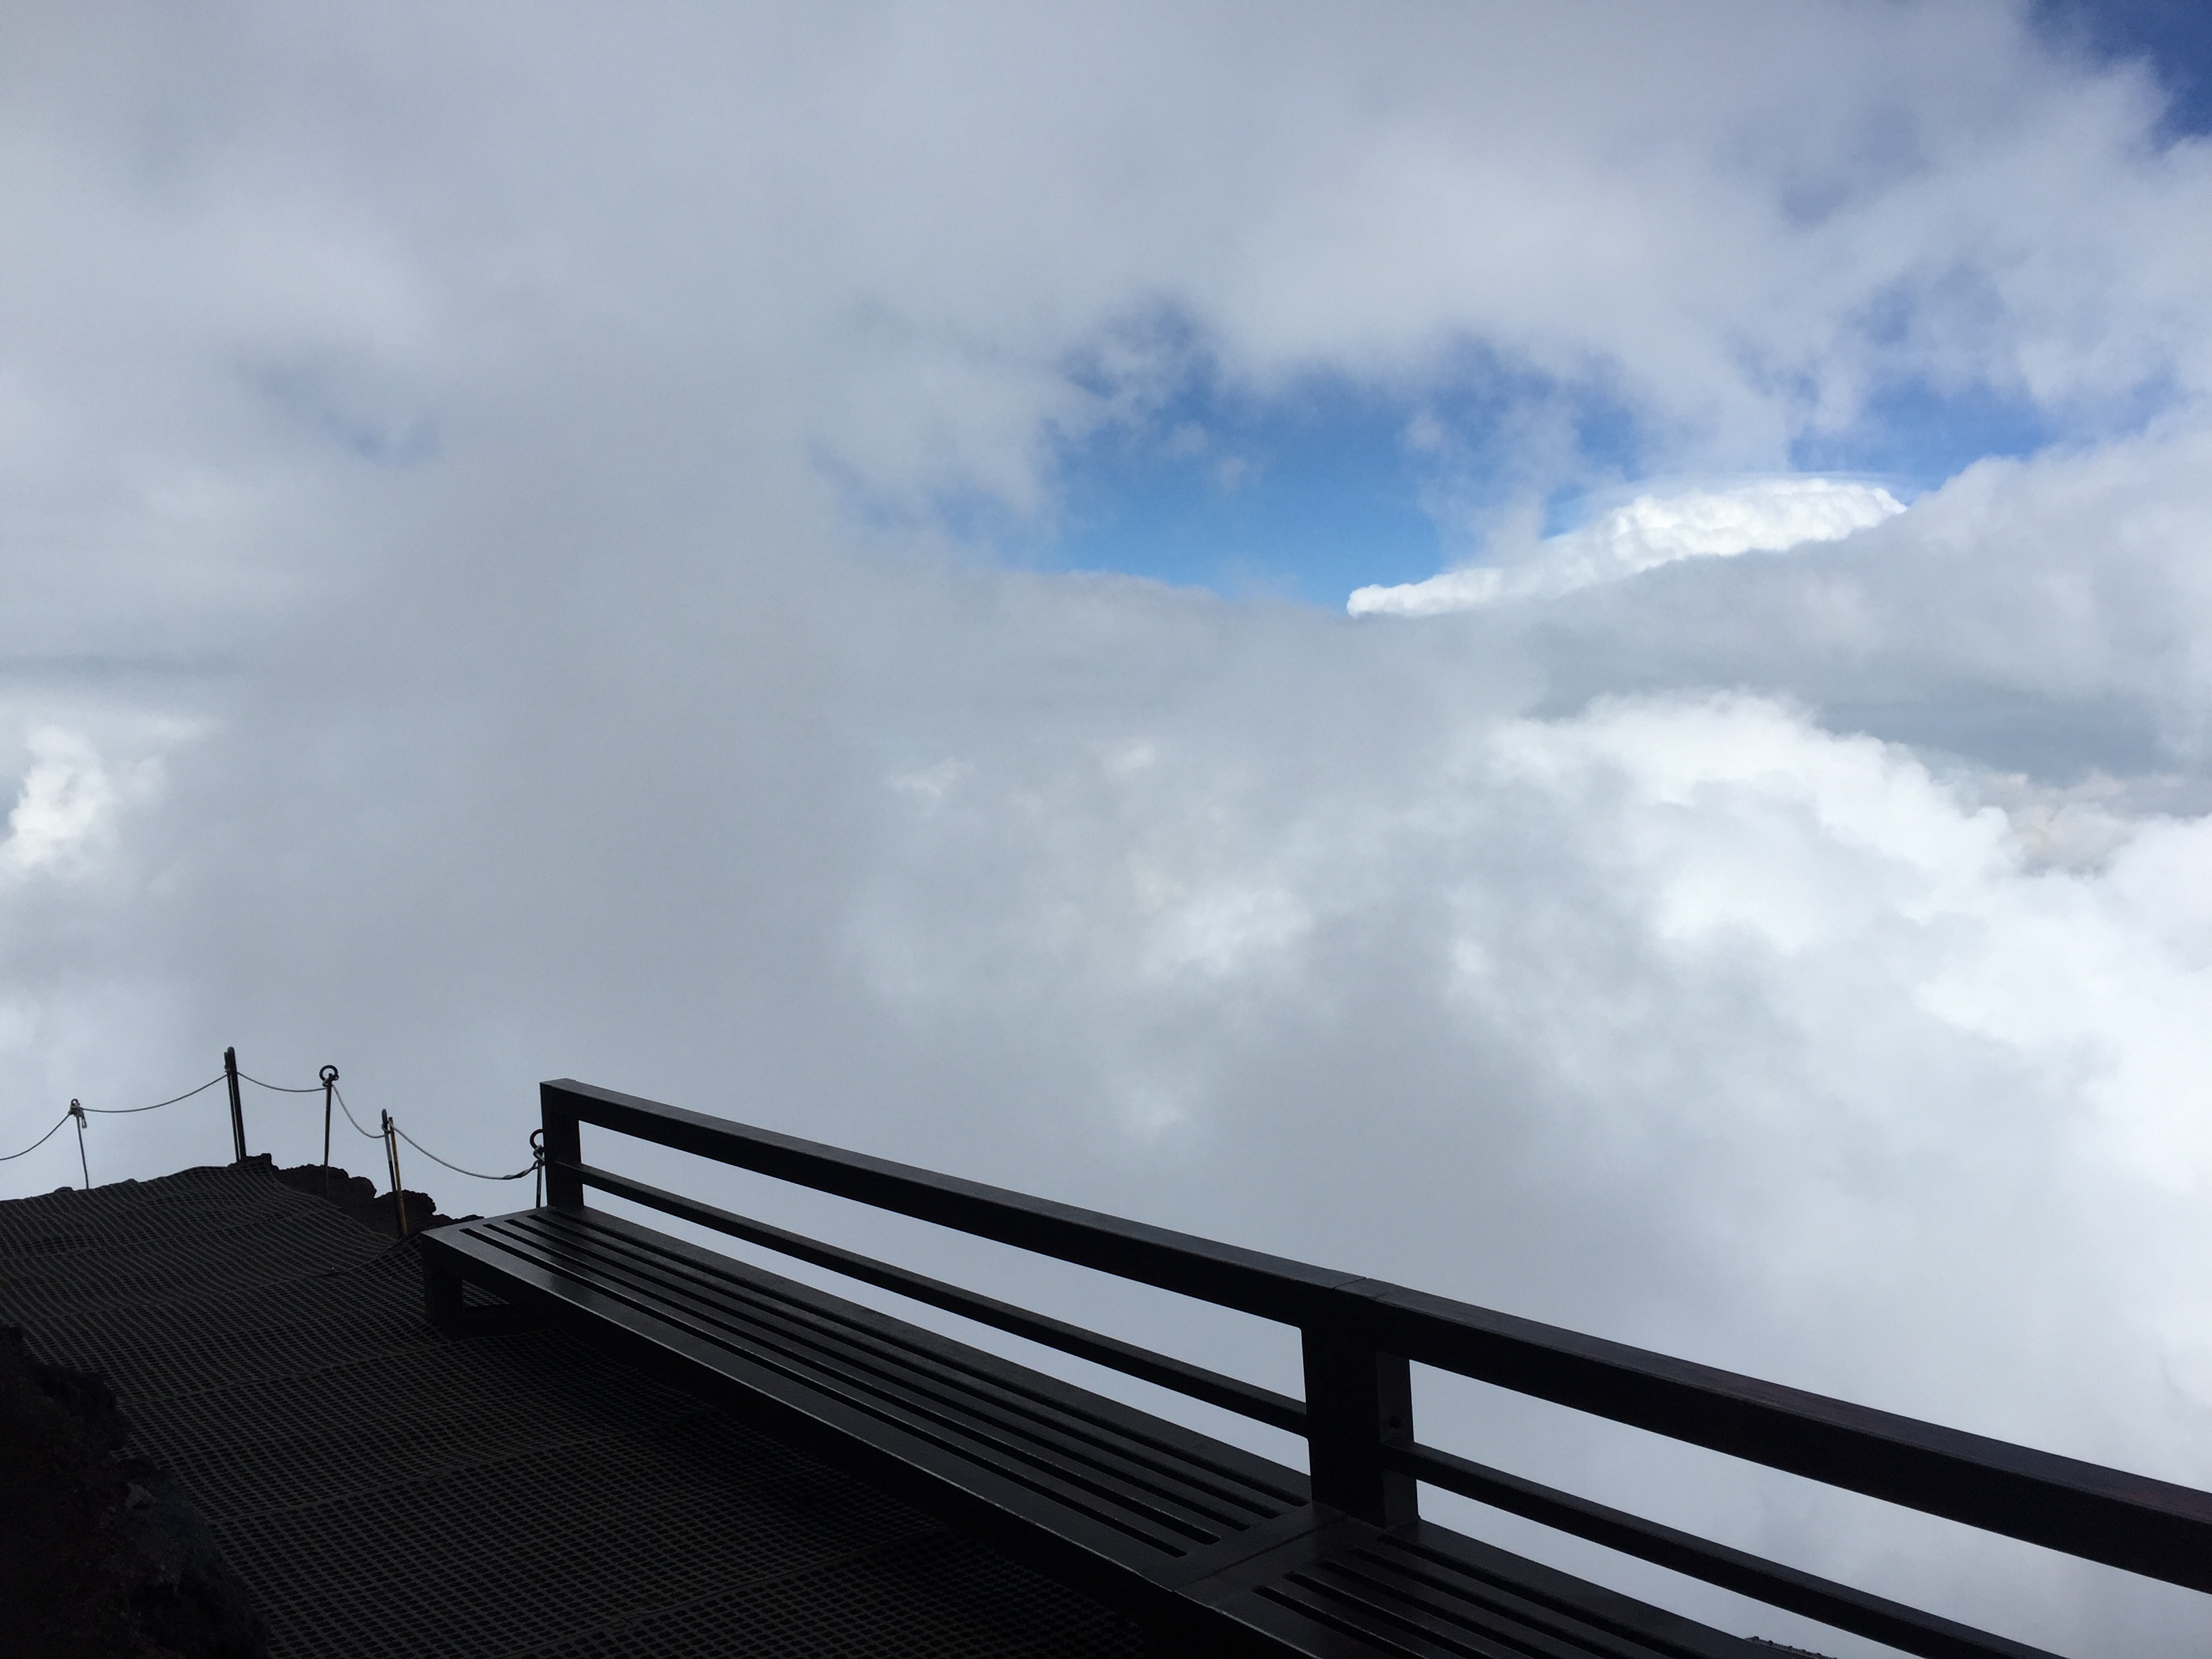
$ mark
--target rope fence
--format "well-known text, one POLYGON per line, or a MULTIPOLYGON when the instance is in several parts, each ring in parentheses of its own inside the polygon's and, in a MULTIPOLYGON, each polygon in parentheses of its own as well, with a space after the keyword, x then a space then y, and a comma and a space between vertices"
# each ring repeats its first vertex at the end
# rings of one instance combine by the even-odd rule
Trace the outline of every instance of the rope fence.
POLYGON ((101 1115, 132 1115, 161 1109, 193 1097, 224 1081, 224 1075, 219 1073, 215 1078, 181 1095, 146 1106, 122 1109, 82 1108, 87 1112, 101 1115))
POLYGON ((450 1163, 423 1147, 394 1123, 393 1127, 395 1133, 410 1146, 443 1168, 476 1179, 501 1182, 521 1179, 532 1174, 538 1166, 536 1160, 517 1171, 505 1175, 488 1175, 462 1168, 450 1163))
POLYGON ((229 1103, 236 1163, 246 1158, 240 1083, 248 1083, 270 1092, 298 1096, 323 1094, 325 1108, 322 1166, 327 1197, 333 1104, 356 1133, 384 1145, 393 1200, 402 1237, 408 1231, 398 1151, 400 1141, 447 1170, 473 1179, 501 1183, 538 1175, 541 1200, 544 1155, 540 1133, 534 1130, 529 1137, 532 1159, 525 1167, 509 1174, 489 1174, 455 1164, 425 1146, 398 1125, 388 1112, 380 1112, 380 1128, 370 1130, 356 1118, 337 1087, 338 1070, 335 1066, 323 1066, 317 1084, 298 1087, 270 1083, 239 1070, 234 1048, 225 1050, 223 1071, 199 1085, 164 1100, 131 1108, 87 1107, 76 1099, 46 1133, 23 1149, 0 1156, 0 1163, 13 1162, 42 1148, 73 1121, 76 1127, 82 1171, 87 1190, 91 1186, 84 1137, 88 1115, 126 1115, 156 1110, 194 1097, 223 1083, 229 1085, 229 1103))
POLYGON ((348 1121, 359 1133, 370 1139, 380 1139, 383 1138, 380 1133, 366 1129, 355 1119, 344 1100, 342 1092, 334 1089, 333 1092, 339 1106, 348 1121))
POLYGON ((268 1083, 241 1072, 237 1074, 241 1081, 252 1083, 261 1088, 275 1092, 292 1094, 313 1094, 321 1091, 322 1086, 320 1083, 302 1087, 290 1087, 268 1083))
POLYGON ((0 1158, 0 1162, 12 1161, 25 1156, 41 1146, 57 1133, 63 1125, 71 1121, 73 1114, 65 1110, 59 1120, 41 1137, 22 1151, 7 1155, 0 1158))

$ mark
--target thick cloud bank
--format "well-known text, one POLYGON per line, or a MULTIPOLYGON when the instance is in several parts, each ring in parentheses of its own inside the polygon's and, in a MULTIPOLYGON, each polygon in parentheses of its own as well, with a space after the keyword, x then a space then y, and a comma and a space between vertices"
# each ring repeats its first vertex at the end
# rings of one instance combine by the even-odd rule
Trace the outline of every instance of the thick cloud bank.
MULTIPOLYGON (((0 62, 0 1154, 30 1142, 67 1103, 136 1107, 209 1077, 225 1043, 278 1083, 337 1062, 350 1098, 473 1170, 518 1168, 539 1078, 566 1073, 1322 1261, 2199 1486, 2210 1486, 2212 878, 2212 155, 2160 137, 2154 83, 2041 43, 2008 6, 1620 7, 1597 31, 1498 10, 883 8, 842 14, 411 9, 29 9, 0 62), (1120 579, 1005 570, 963 529, 1053 523, 1067 447, 1146 424, 1200 372, 1260 402, 1348 384, 1512 497, 1479 523, 1462 478, 1437 483, 1442 531, 1502 546, 1527 503, 1619 486, 1623 463, 1579 435, 1600 416, 1632 434, 1635 477, 1766 478, 1693 496, 1632 482, 1626 507, 1498 568, 1501 598, 1404 626, 1120 579), (1844 441, 1914 396, 2028 410, 2054 442, 1970 465, 1901 511, 1872 486, 1788 475, 1800 445, 1844 441)), ((2065 1652, 2195 1656, 2212 1635, 2203 1602, 1422 1380, 1425 1437, 2065 1652)), ((685 1170, 675 1176, 1287 1387, 1281 1338, 685 1170)), ((228 1123, 210 1097, 91 1128, 96 1180, 228 1156, 228 1123)), ((1617 1563, 1615 1579, 1747 1632, 1855 1654, 1843 1639, 1617 1563)), ((250 1144, 312 1157, 313 1108, 252 1095, 250 1144)), ((76 1178, 61 1139, 0 1172, 8 1195, 76 1178)), ((516 1191, 438 1176, 447 1205, 491 1210, 516 1191)))
POLYGON ((1817 478, 1770 479, 1731 489, 1644 495, 1575 531, 1543 541, 1529 557, 1515 562, 1455 570, 1416 583, 1359 588, 1346 603, 1349 615, 1425 616, 1470 609, 1508 599, 1551 596, 1623 578, 1680 559, 1732 556, 1752 551, 1784 551, 1802 544, 1838 540, 1903 511, 1902 504, 1883 487, 1817 478))

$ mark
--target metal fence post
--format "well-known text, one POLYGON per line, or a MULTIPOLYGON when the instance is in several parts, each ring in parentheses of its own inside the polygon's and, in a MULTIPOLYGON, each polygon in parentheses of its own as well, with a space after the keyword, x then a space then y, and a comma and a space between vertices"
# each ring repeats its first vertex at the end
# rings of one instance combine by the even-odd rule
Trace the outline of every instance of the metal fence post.
POLYGON ((574 1106, 550 1085, 541 1085, 541 1119, 544 1148, 546 1199, 553 1206, 574 1210, 584 1207, 584 1188, 580 1176, 556 1166, 556 1162, 581 1163, 580 1118, 574 1106))
POLYGON ((1385 1528, 1418 1519, 1418 1484, 1413 1478, 1385 1467, 1379 1454, 1384 1444, 1411 1445, 1413 1437, 1409 1363, 1404 1357, 1381 1352, 1360 1325, 1341 1316, 1325 1316, 1301 1326, 1310 1480, 1314 1501, 1385 1528))
POLYGON ((393 1121, 387 1110, 381 1113, 383 1133, 387 1154, 388 1167, 399 1235, 403 1239, 409 1235, 393 1121))
POLYGON ((227 1080, 234 1146, 234 1162, 242 1164, 247 1157, 243 1126, 239 1073, 234 1047, 229 1047, 224 1051, 224 1073, 227 1080))
POLYGON ((323 1195, 326 1200, 329 1196, 330 1162, 332 1097, 340 1073, 335 1066, 325 1064, 319 1073, 325 1096, 325 1133, 323 1143, 322 1176, 323 1195))

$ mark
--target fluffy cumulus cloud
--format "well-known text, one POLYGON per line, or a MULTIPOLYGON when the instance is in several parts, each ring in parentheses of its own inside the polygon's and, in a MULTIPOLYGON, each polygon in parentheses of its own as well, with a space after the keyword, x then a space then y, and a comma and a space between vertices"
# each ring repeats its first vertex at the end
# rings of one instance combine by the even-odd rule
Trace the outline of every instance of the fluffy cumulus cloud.
POLYGON ((80 734, 47 726, 31 732, 27 744, 31 763, 24 777, 19 800, 8 819, 9 835, 0 845, 0 859, 18 873, 63 866, 94 848, 110 835, 117 792, 95 749, 80 734))
POLYGON ((1883 486, 1810 477, 1780 477, 1723 489, 1640 495, 1627 506, 1608 511, 1574 532, 1547 538, 1525 560, 1452 570, 1416 583, 1359 587, 1346 602, 1349 615, 1423 616, 1474 608, 1507 599, 1549 596, 1627 577, 1678 559, 1732 556, 1752 551, 1784 551, 1803 544, 1838 540, 1902 512, 1902 504, 1883 486))
MULTIPOLYGON (((2153 74, 2081 58, 2007 4, 1617 7, 1595 28, 1544 9, 882 6, 848 11, 386 6, 340 13, 249 4, 19 8, 0 66, 0 1154, 40 1134, 66 1102, 137 1106, 204 1079, 228 1042, 279 1082, 335 1060, 353 1097, 471 1168, 517 1164, 538 1077, 567 1073, 1438 1291, 2199 1486, 2212 1485, 2212 1350, 2206 1346, 2212 894, 2212 145, 2165 133, 2153 74), (1473 566, 1354 601, 1419 623, 995 564, 975 526, 1053 526, 1069 447, 1148 429, 1195 376, 1285 408, 1324 381, 1432 428, 1503 485, 1473 566), (2015 410, 2050 442, 1971 465, 1911 499, 1792 462, 1917 409, 2015 410), (1620 504, 1539 542, 1521 509, 1567 495, 1620 504)), ((1446 1444, 2066 1651, 2197 1654, 2212 1627, 2198 1602, 1425 1382, 1421 1412, 1446 1444)), ((1296 1381, 1279 1340, 1043 1274, 993 1281, 1282 1386, 1296 1381)), ((227 1156, 228 1123, 189 1104, 93 1127, 96 1180, 227 1156)), ((1840 1638, 1616 1564, 1591 1569, 1738 1628, 1843 1652, 1840 1638)), ((248 1103, 249 1142, 303 1159, 319 1129, 274 1096, 248 1103)), ((953 1245, 842 1221, 848 1237, 991 1278, 953 1245)), ((43 1154, 0 1166, 11 1196, 74 1176, 43 1154)))

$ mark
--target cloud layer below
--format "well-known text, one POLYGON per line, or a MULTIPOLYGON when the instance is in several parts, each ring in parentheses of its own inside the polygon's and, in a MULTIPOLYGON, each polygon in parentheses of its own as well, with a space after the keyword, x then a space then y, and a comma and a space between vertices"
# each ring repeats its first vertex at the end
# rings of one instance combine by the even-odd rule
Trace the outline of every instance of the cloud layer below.
MULTIPOLYGON (((517 1167, 539 1077, 568 1074, 1368 1273, 1965 1426, 2212 1486, 2205 1014, 2212 988, 2212 155, 2160 139, 2152 81, 2055 52, 2003 5, 1621 8, 1595 40, 1521 14, 885 7, 863 15, 469 10, 29 11, 0 70, 0 1152, 41 1133, 66 1102, 137 1106, 203 1079, 227 1042, 278 1082, 335 1060, 352 1097, 470 1168, 517 1167), (1493 559, 1362 607, 1439 613, 1413 628, 1116 578, 1000 569, 966 526, 1052 524, 1068 443, 1150 428, 1197 374, 1285 410, 1326 380, 1425 434, 1439 534, 1493 559), (1777 476, 1804 440, 1863 430, 1911 387, 2031 407, 2063 441, 1897 503, 1870 484, 1777 476), (1516 556, 1515 515, 1568 492, 1628 504, 1516 556)), ((1650 1449, 1425 1381, 1420 1411, 1444 1444, 2065 1650, 2194 1656, 2212 1633, 2198 1601, 1650 1449)), ((669 1177, 1291 1387, 1282 1340, 672 1166, 669 1177)), ((94 1126, 88 1155, 103 1181, 228 1155, 228 1123, 200 1103, 94 1126)), ((1837 1653, 1847 1644, 1611 1566, 1620 1581, 1749 1631, 1837 1653)), ((257 1096, 251 1144, 309 1158, 319 1121, 257 1096)), ((41 1155, 0 1168, 7 1194, 72 1176, 41 1155)))

